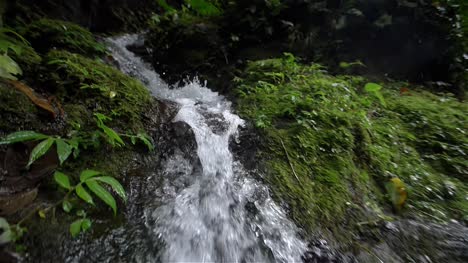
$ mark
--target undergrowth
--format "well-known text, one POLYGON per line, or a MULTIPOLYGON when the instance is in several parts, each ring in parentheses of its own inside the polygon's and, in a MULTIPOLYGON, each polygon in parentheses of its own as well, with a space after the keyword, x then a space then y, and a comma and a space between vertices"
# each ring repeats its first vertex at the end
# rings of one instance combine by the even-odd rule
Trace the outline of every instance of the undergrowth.
POLYGON ((466 154, 468 150, 468 139, 465 133, 466 128, 468 107, 448 94, 435 95, 409 86, 405 83, 382 83, 383 88, 379 97, 363 88, 367 82, 364 78, 349 76, 331 76, 319 64, 303 65, 297 63, 292 55, 287 54, 282 58, 250 62, 241 77, 234 80, 239 84, 239 109, 243 117, 251 119, 265 136, 265 147, 261 153, 270 172, 266 177, 275 196, 286 204, 294 220, 308 231, 313 232, 319 226, 345 238, 341 229, 348 228, 357 231, 359 225, 369 221, 387 219, 387 216, 425 217, 437 221, 452 218, 459 220, 467 220, 468 208, 467 167, 466 154))
POLYGON ((30 42, 38 52, 45 53, 52 48, 65 49, 77 53, 84 54, 90 57, 104 55, 106 52, 105 46, 96 41, 92 33, 78 25, 68 22, 50 19, 39 19, 24 27, 20 32, 30 42))
MULTIPOLYGON (((56 20, 41 19, 14 31, 5 29, 0 37, 2 41, 2 56, 8 56, 8 61, 0 66, 9 70, 0 76, 0 137, 10 139, 0 144, 33 143, 28 163, 25 168, 21 168, 21 173, 34 174, 35 169, 49 173, 49 167, 60 166, 60 171, 71 175, 67 176, 59 171, 55 173, 55 181, 68 192, 61 196, 55 184, 47 184, 52 180, 41 180, 41 202, 53 201, 57 196, 63 199, 40 211, 35 208, 18 222, 20 210, 7 215, 22 233, 26 220, 28 229, 32 229, 41 222, 31 219, 37 214, 44 220, 48 211, 53 211, 51 216, 55 218, 55 208, 63 203, 63 210, 67 213, 71 212, 71 204, 81 198, 89 204, 93 203, 90 195, 83 195, 82 189, 84 185, 115 212, 117 208, 116 202, 110 193, 96 182, 100 181, 123 194, 123 187, 107 174, 122 179, 124 167, 133 161, 138 152, 144 149, 153 150, 152 140, 146 133, 144 128, 151 124, 145 123, 144 115, 156 107, 148 91, 141 82, 122 73, 116 68, 106 64, 99 58, 106 54, 104 45, 97 42, 89 31, 74 24, 56 20), (57 154, 57 160, 52 160, 43 167, 41 161, 48 153, 57 154), (76 177, 82 172, 91 171, 93 179, 76 177), (139 144, 141 148, 127 147, 139 144), (35 167, 28 167, 34 163, 35 167)), ((76 209, 72 212, 80 218, 72 223, 70 230, 73 236, 88 229, 91 223, 83 209, 76 209)), ((10 146, 7 151, 22 156, 29 153, 17 153, 15 146, 10 146)), ((87 206, 91 215, 97 214, 97 209, 87 206)), ((3 158, 7 148, 2 146, 0 154, 3 158)), ((34 180, 30 187, 40 187, 34 180)), ((64 222, 74 216, 68 217, 62 214, 64 222)), ((17 240, 20 236, 9 240, 17 240)))

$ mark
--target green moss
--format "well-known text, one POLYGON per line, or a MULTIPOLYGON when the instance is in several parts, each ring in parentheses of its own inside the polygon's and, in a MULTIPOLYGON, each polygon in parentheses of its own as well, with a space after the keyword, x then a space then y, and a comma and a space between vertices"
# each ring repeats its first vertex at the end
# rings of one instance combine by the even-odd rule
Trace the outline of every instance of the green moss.
MULTIPOLYGON (((95 112, 99 112, 112 117, 116 120, 114 125, 122 129, 134 131, 135 132, 142 129, 141 115, 151 102, 151 97, 148 90, 138 81, 122 73, 117 69, 107 65, 97 60, 93 60, 79 55, 64 51, 50 51, 43 60, 52 82, 57 88, 56 94, 65 104, 79 104, 91 113, 95 112)), ((71 113, 72 120, 79 121, 79 115, 71 113)), ((80 107, 80 111, 84 110, 80 107)))
POLYGON ((466 186, 468 171, 468 164, 466 156, 468 149, 468 140, 465 134, 468 108, 466 104, 459 102, 449 95, 435 95, 428 92, 413 90, 410 95, 401 96, 396 92, 385 92, 389 108, 377 110, 377 116, 373 118, 370 128, 373 139, 371 144, 366 145, 371 157, 370 167, 375 175, 382 174, 389 176, 397 176, 405 182, 408 188, 409 196, 408 205, 416 209, 407 212, 420 212, 433 219, 442 220, 453 218, 465 220, 468 190, 466 186))
POLYGON ((18 91, 12 86, 7 84, 0 81, 0 131, 15 131, 22 127, 29 127, 33 126, 38 123, 38 118, 37 114, 38 112, 34 104, 30 101, 28 97, 22 93, 18 91))
POLYGON ((467 190, 466 185, 468 141, 465 133, 467 118, 467 106, 448 95, 436 95, 411 89, 411 96, 399 93, 403 83, 385 83, 383 94, 386 106, 381 105, 378 99, 362 90, 366 82, 364 78, 347 76, 330 76, 319 64, 299 65, 292 55, 287 54, 284 58, 250 62, 241 78, 236 79, 239 85, 239 109, 243 117, 252 119, 266 138, 266 146, 262 153, 270 172, 267 178, 275 196, 289 206, 291 217, 309 232, 318 227, 329 229, 340 239, 345 239, 357 231, 359 223, 386 217, 381 212, 391 213, 393 206, 385 187, 392 178, 398 177, 407 186, 408 198, 406 206, 400 216, 425 216, 434 220, 461 219, 467 214, 467 190), (348 235, 343 236, 343 228, 349 228, 348 235))
POLYGON ((28 25, 20 32, 27 40, 31 42, 32 46, 41 53, 45 53, 52 48, 64 49, 89 56, 99 56, 105 54, 106 51, 105 46, 97 42, 92 34, 87 30, 75 24, 59 20, 45 19, 42 19, 35 21, 28 25))

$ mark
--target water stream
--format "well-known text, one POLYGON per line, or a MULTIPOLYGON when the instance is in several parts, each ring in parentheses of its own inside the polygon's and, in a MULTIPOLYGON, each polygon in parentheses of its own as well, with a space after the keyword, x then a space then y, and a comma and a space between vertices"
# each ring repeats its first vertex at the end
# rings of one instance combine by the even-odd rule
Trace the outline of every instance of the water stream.
POLYGON ((146 262, 160 261, 165 262, 299 262, 306 249, 306 243, 298 237, 298 228, 287 218, 283 210, 270 199, 267 188, 252 178, 239 161, 235 160, 229 149, 230 140, 235 139, 240 126, 244 125, 244 121, 232 111, 230 102, 217 93, 210 90, 196 81, 189 83, 181 88, 171 89, 152 68, 125 47, 137 41, 138 35, 127 35, 107 40, 111 53, 118 61, 122 71, 141 80, 151 91, 155 97, 177 103, 180 108, 173 122, 186 122, 193 131, 196 139, 198 156, 202 169, 194 173, 193 164, 177 152, 165 162, 164 167, 161 205, 146 207, 144 213, 145 226, 153 241, 162 243, 162 249, 157 254, 157 259, 152 252, 139 256, 139 261, 146 262))

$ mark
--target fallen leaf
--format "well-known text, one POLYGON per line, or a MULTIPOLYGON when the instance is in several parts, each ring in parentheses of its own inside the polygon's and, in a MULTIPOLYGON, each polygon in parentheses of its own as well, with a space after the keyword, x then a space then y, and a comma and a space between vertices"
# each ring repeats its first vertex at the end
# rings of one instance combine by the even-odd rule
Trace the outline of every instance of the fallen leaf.
POLYGON ((402 95, 406 94, 411 95, 409 93, 409 89, 405 87, 401 87, 403 88, 400 88, 400 95, 402 95))
POLYGON ((47 99, 38 94, 31 88, 25 84, 19 81, 15 80, 8 80, 7 82, 27 96, 35 105, 47 111, 52 114, 52 115, 55 119, 57 115, 57 110, 50 103, 47 99))
POLYGON ((386 185, 388 195, 389 195, 393 205, 396 211, 397 212, 401 211, 405 203, 407 198, 407 194, 406 187, 403 181, 396 177, 395 177, 390 180, 390 182, 386 185))

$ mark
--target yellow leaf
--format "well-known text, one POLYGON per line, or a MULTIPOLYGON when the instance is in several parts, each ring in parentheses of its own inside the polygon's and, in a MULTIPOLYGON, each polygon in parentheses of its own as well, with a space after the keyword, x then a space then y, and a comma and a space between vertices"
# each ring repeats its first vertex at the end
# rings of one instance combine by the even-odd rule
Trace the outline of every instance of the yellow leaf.
POLYGON ((46 217, 45 211, 44 210, 40 210, 39 209, 38 214, 41 219, 45 219, 46 217))
POLYGON ((393 177, 387 185, 387 191, 390 198, 394 207, 397 212, 401 211, 407 199, 407 194, 406 187, 403 181, 396 177, 393 177))

